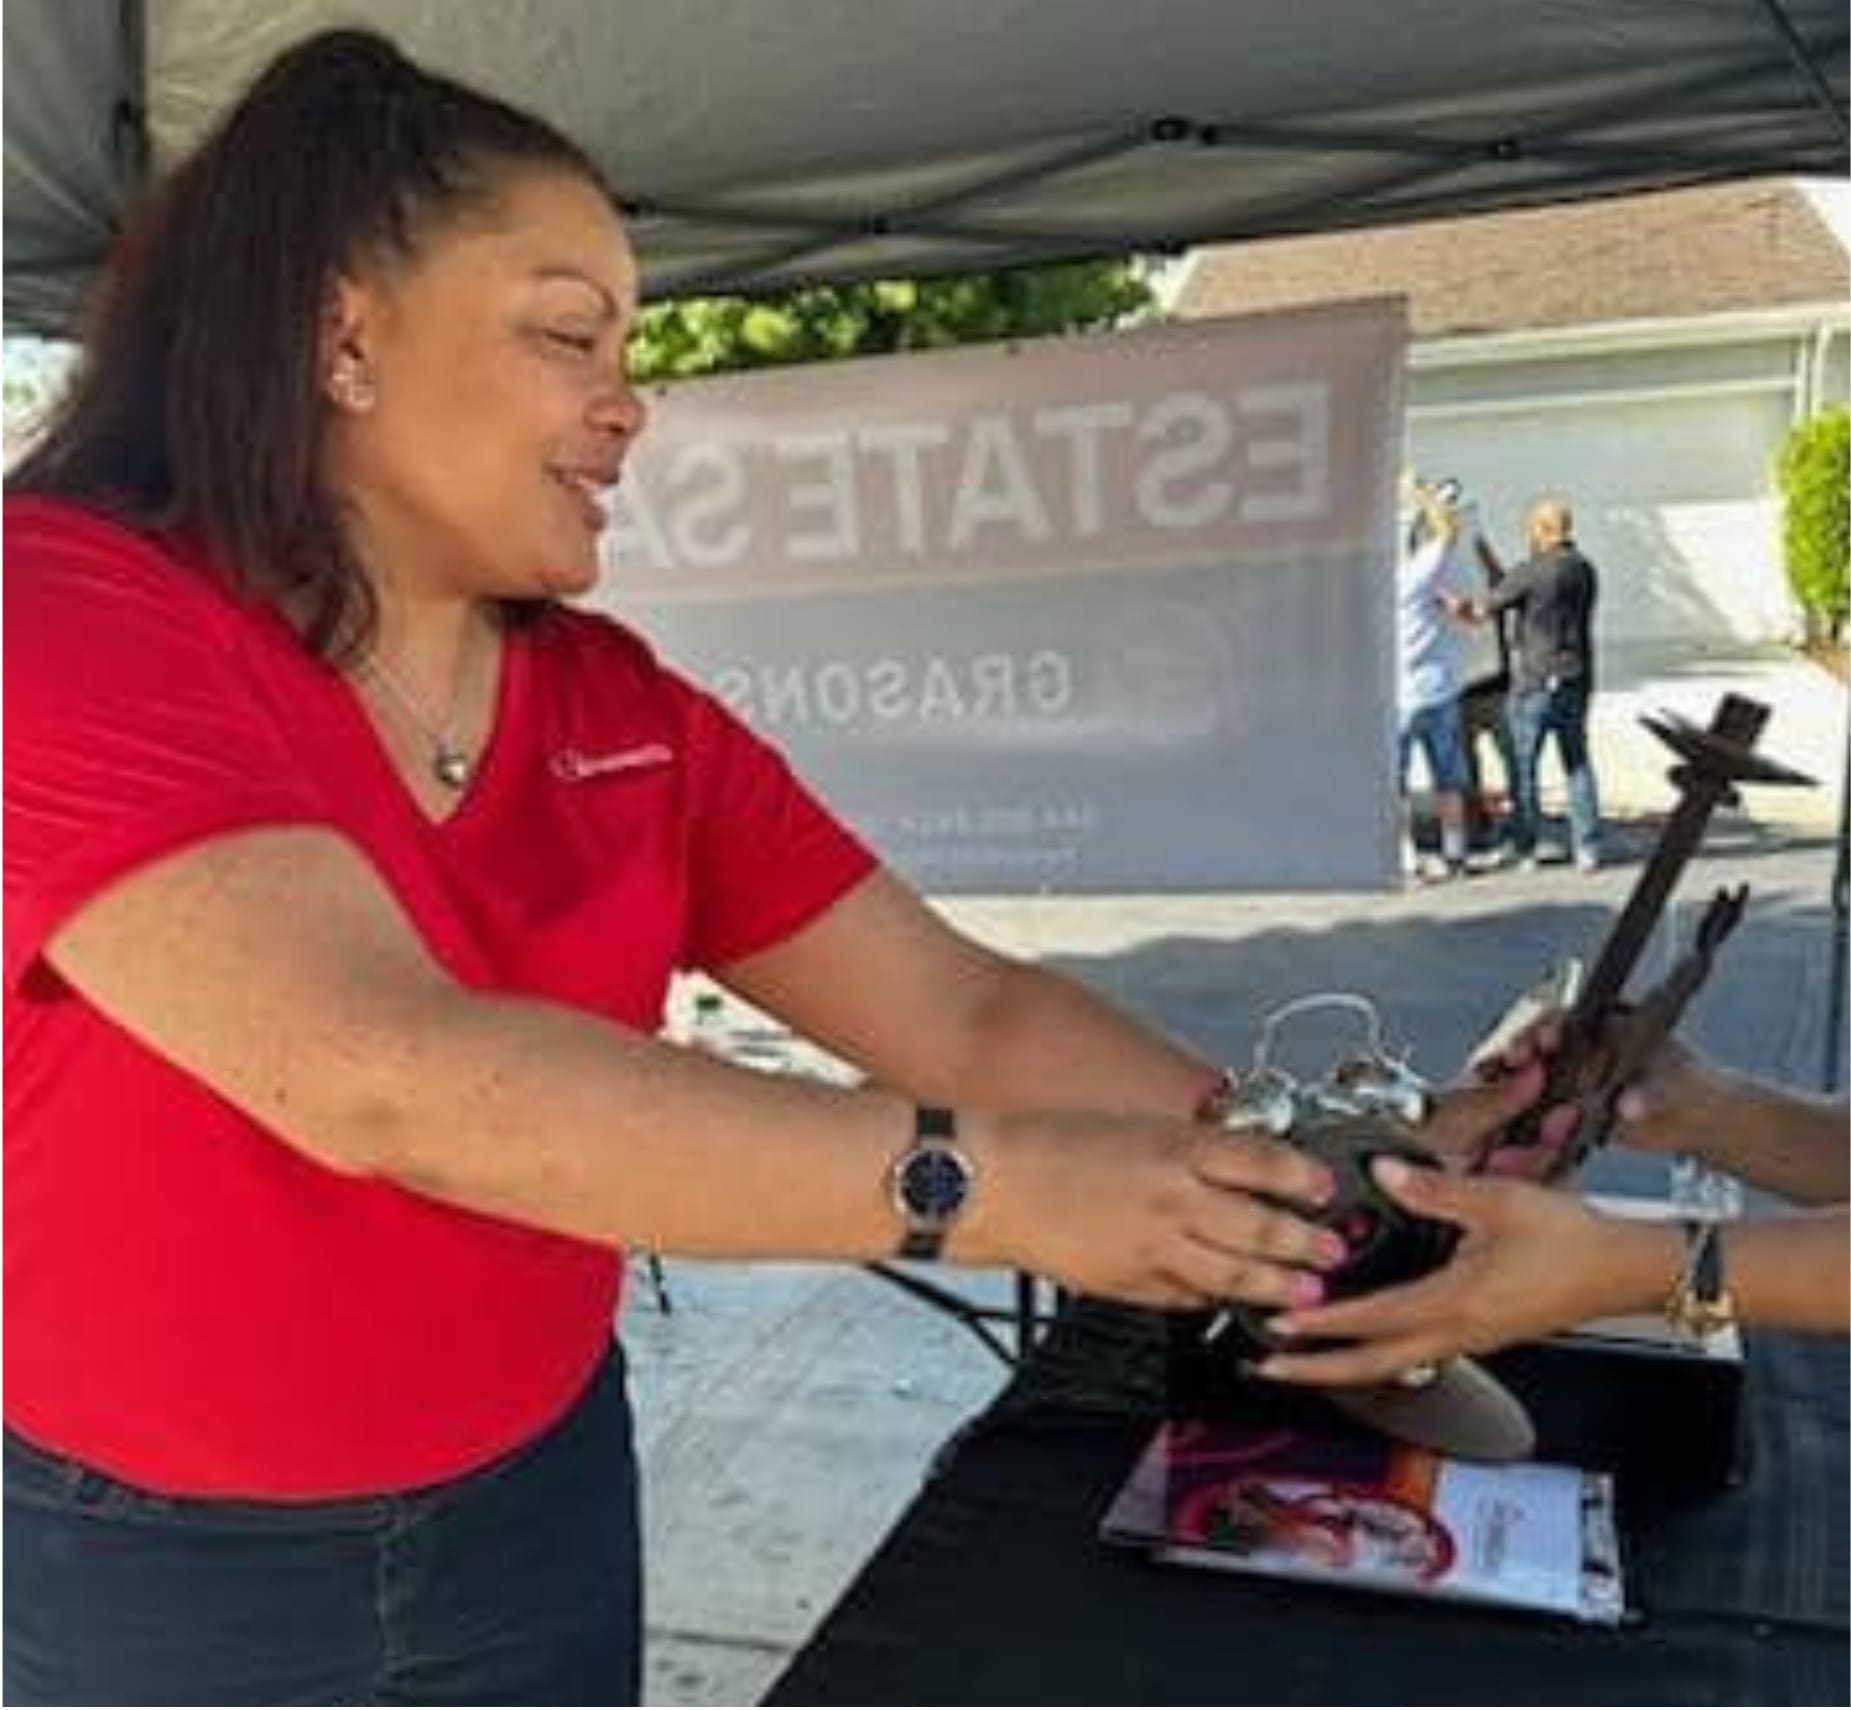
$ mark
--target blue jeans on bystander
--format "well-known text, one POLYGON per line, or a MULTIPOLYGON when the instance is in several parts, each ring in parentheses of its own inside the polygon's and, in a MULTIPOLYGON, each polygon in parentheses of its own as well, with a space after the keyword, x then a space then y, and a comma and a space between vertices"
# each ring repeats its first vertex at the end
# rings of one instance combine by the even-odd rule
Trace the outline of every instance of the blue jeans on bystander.
POLYGON ((1566 778, 1568 808, 1575 855, 1582 864, 1594 864, 1600 856, 1600 822, 1597 790, 1587 739, 1589 689, 1585 679, 1553 679, 1544 687, 1513 691, 1508 707, 1515 764, 1515 791, 1512 805, 1511 842, 1519 856, 1534 854, 1540 822, 1539 766, 1544 740, 1553 734, 1566 778))

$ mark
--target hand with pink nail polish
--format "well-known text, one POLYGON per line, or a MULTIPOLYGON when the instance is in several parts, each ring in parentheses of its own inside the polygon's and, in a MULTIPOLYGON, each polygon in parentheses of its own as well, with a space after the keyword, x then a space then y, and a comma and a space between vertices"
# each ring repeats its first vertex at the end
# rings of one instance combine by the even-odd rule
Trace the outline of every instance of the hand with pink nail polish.
MULTIPOLYGON (((1413 1170, 1385 1157, 1373 1166, 1380 1187, 1410 1212, 1456 1225, 1462 1237, 1446 1266, 1412 1283, 1318 1306, 1293 1305, 1269 1322, 1279 1336, 1340 1343, 1321 1351, 1281 1350, 1259 1364, 1261 1374, 1282 1381, 1341 1386, 1380 1381, 1404 1370, 1570 1328, 1596 1317, 1662 1311, 1684 1272, 1688 1252, 1677 1222, 1603 1215, 1572 1192, 1517 1179, 1413 1170)), ((1621 1139, 1697 1150, 1759 1184, 1819 1207, 1730 1223, 1722 1235, 1726 1285, 1743 1321, 1841 1333, 1851 1321, 1851 1217, 1844 1206, 1851 1163, 1846 1101, 1810 1098, 1721 1070, 1683 1047, 1670 1047, 1623 1100, 1621 1139)))

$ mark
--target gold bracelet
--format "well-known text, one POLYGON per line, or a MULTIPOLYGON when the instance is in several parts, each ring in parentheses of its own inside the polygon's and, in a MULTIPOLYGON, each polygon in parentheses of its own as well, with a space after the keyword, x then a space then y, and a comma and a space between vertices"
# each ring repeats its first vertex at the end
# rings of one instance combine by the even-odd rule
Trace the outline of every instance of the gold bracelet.
POLYGON ((1706 1220, 1684 1220, 1685 1251, 1677 1279, 1663 1306, 1663 1315, 1673 1329, 1698 1340, 1708 1340, 1736 1323, 1735 1299, 1725 1283, 1719 1224, 1706 1220))

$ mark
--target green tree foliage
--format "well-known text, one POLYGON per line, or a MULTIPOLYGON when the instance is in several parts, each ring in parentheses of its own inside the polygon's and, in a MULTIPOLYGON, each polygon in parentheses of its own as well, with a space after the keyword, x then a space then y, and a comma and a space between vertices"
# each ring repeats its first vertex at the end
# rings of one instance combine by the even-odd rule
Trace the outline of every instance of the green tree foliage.
POLYGON ((807 287, 767 298, 693 298, 650 305, 641 315, 630 352, 633 375, 646 382, 727 371, 1108 328, 1148 312, 1154 299, 1139 262, 1108 259, 925 280, 891 280, 807 287))
POLYGON ((1788 582, 1805 616, 1809 638, 1835 641, 1842 636, 1851 602, 1851 411, 1837 406, 1791 428, 1782 444, 1777 463, 1783 502, 1783 549, 1788 582))

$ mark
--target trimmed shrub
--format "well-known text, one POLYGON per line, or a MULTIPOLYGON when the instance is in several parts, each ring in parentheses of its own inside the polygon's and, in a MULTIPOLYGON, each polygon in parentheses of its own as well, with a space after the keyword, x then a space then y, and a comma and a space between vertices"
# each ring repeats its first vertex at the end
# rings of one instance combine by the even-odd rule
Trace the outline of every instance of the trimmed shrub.
POLYGON ((1804 614, 1809 641, 1836 641, 1842 636, 1851 602, 1851 411, 1837 406, 1792 427, 1781 445, 1777 469, 1783 502, 1783 553, 1788 583, 1804 614))

